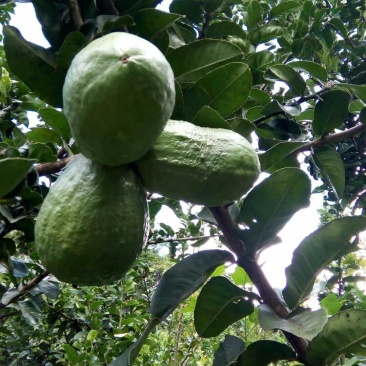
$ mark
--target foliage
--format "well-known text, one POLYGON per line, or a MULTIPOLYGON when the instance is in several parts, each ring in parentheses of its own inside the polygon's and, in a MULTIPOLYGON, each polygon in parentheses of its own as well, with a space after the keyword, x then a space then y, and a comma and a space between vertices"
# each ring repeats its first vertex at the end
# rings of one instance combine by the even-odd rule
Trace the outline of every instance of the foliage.
MULTIPOLYGON (((366 7, 362 0, 172 0, 170 14, 154 9, 160 1, 148 0, 132 1, 34 0, 33 5, 50 47, 46 49, 29 42, 14 27, 4 26, 4 45, 0 51, 1 64, 0 95, 0 250, 1 271, 0 339, 7 347, 0 350, 0 363, 31 365, 67 364, 72 365, 189 365, 242 365, 271 363, 313 366, 337 364, 359 365, 365 355, 362 343, 366 334, 359 319, 365 318, 365 295, 358 283, 365 282, 361 231, 365 230, 366 184, 365 138, 366 134, 366 7), (172 118, 210 127, 230 129, 250 139, 257 148, 263 172, 270 175, 244 197, 225 207, 201 207, 148 193, 151 231, 147 249, 124 279, 112 286, 76 288, 62 284, 42 267, 34 247, 34 222, 50 184, 55 181, 77 150, 62 112, 62 85, 71 60, 89 41, 114 31, 127 31, 151 41, 164 53, 174 72, 177 94, 172 118), (324 206, 321 227, 304 239, 294 253, 292 264, 286 269, 287 285, 281 293, 271 287, 257 262, 259 252, 279 242, 278 233, 295 213, 308 205, 311 194, 324 194, 324 206), (159 212, 168 208, 179 218, 179 229, 173 228, 159 218, 159 212), (320 311, 309 311, 306 301, 311 294, 319 296, 320 311), (199 249, 212 237, 222 248, 213 250, 199 249), (28 115, 30 111, 38 113, 38 126, 29 126, 28 115), (323 269, 328 269, 326 283, 315 282, 323 269), (310 177, 321 182, 311 193, 310 177)), ((0 7, 0 22, 7 25, 14 3, 9 3, 0 7)))

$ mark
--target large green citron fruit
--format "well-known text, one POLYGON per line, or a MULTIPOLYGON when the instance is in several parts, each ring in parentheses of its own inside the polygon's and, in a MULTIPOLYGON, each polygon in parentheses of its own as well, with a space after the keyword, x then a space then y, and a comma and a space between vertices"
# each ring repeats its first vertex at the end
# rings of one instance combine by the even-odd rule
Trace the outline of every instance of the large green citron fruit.
POLYGON ((73 136, 80 151, 85 156, 102 164, 116 166, 129 163, 141 157, 152 147, 172 113, 175 102, 175 93, 174 76, 171 68, 161 51, 151 43, 130 33, 116 32, 95 40, 77 54, 73 60, 67 73, 63 89, 64 112, 69 122, 73 136))
POLYGON ((147 240, 148 214, 146 197, 138 177, 128 166, 112 167, 104 166, 87 159, 80 155, 73 160, 51 188, 43 203, 36 222, 35 231, 35 242, 40 257, 46 268, 60 280, 77 285, 100 285, 109 284, 121 278, 135 261, 147 240))
POLYGON ((239 198, 250 189, 260 174, 260 164, 256 152, 246 139, 233 131, 224 129, 199 127, 188 122, 170 120, 154 146, 146 155, 136 162, 138 171, 146 188, 153 192, 159 193, 167 197, 177 199, 208 206, 215 206, 222 205, 239 198))

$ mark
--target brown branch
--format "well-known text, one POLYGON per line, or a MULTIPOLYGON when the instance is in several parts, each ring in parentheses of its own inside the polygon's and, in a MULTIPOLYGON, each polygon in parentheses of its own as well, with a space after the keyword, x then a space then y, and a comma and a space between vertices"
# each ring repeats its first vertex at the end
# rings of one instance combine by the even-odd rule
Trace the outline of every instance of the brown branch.
POLYGON ((197 240, 209 238, 219 237, 223 235, 219 234, 212 234, 214 235, 200 236, 190 237, 176 238, 164 239, 160 239, 153 241, 149 241, 148 240, 147 245, 154 245, 162 243, 167 243, 184 241, 197 240))
POLYGON ((83 24, 83 20, 81 16, 80 9, 77 0, 69 0, 69 10, 70 16, 73 21, 74 25, 76 31, 80 31, 81 28, 83 24))
POLYGON ((362 132, 366 131, 366 125, 360 124, 347 130, 329 135, 321 139, 317 139, 301 146, 292 152, 297 154, 306 151, 310 151, 317 148, 344 140, 352 137, 362 132))
POLYGON ((75 156, 71 156, 54 162, 43 163, 37 164, 35 166, 36 171, 38 172, 39 176, 43 176, 57 173, 61 171, 75 156))
POLYGON ((0 303, 0 309, 5 307, 10 304, 15 302, 16 301, 20 298, 39 283, 46 277, 50 274, 46 269, 44 272, 40 274, 21 288, 18 294, 11 298, 6 304, 0 303))
POLYGON ((114 15, 118 16, 119 14, 119 12, 115 5, 115 1, 113 0, 97 0, 97 7, 100 12, 101 13, 107 15, 114 15))
MULTIPOLYGON (((237 262, 246 272, 258 290, 263 302, 270 306, 276 314, 282 318, 286 319, 290 315, 288 311, 277 294, 269 283, 261 268, 253 257, 253 256, 247 254, 247 252, 245 244, 235 236, 235 234, 237 227, 232 220, 227 210, 223 207, 216 206, 218 207, 211 207, 210 209, 218 224, 221 229, 230 249, 237 255, 237 262)), ((287 332, 283 332, 287 339, 294 348, 300 359, 303 363, 305 359, 305 351, 307 347, 307 341, 292 334, 287 332)))
POLYGON ((288 106, 297 106, 306 101, 314 99, 318 99, 321 94, 331 89, 330 87, 325 87, 320 90, 314 93, 307 96, 302 97, 295 101, 288 104, 288 106))

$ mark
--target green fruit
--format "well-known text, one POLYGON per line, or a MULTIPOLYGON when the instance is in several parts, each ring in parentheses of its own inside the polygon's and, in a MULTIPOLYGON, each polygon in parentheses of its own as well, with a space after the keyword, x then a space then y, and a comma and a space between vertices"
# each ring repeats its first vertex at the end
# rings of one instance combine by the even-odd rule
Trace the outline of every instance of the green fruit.
POLYGON ((240 135, 230 130, 217 128, 207 128, 196 126, 187 122, 170 120, 154 146, 145 156, 136 162, 137 169, 147 190, 161 194, 167 197, 177 199, 208 206, 222 205, 239 198, 250 189, 260 174, 260 164, 256 152, 248 141, 240 135))
POLYGON ((61 281, 79 285, 100 285, 109 284, 121 278, 135 261, 147 239, 148 215, 146 197, 138 177, 128 166, 114 167, 103 166, 80 155, 73 160, 51 188, 42 206, 37 219, 35 229, 35 241, 39 255, 45 267, 61 281))
POLYGON ((102 164, 116 166, 129 163, 141 157, 152 147, 173 111, 175 100, 175 89, 173 73, 169 64, 162 53, 150 42, 129 33, 118 32, 109 34, 92 42, 78 53, 73 60, 66 77, 63 92, 64 112, 69 122, 72 133, 81 153, 87 157, 102 164))

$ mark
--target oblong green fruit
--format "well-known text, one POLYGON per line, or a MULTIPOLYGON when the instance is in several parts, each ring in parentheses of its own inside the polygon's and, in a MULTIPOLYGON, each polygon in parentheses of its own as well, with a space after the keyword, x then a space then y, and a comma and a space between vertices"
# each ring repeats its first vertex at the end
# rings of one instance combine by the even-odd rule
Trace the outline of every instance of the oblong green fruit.
POLYGON ((250 189, 260 174, 260 164, 256 152, 248 141, 240 135, 228 129, 198 127, 188 122, 170 120, 154 146, 146 155, 136 162, 137 169, 147 190, 158 193, 168 197, 208 206, 222 205, 239 198, 250 189))
POLYGON ((128 166, 114 167, 103 166, 80 155, 73 160, 51 188, 41 207, 35 226, 35 242, 40 257, 45 267, 61 281, 79 285, 100 285, 109 284, 121 278, 135 261, 147 240, 148 214, 146 197, 138 177, 128 166))
POLYGON ((95 40, 77 54, 73 60, 67 73, 63 89, 63 96, 64 112, 69 122, 72 134, 81 153, 87 157, 102 164, 114 166, 129 163, 139 158, 151 148, 162 131, 173 110, 175 102, 175 93, 174 76, 171 68, 161 51, 151 43, 130 33, 116 32, 95 40))

